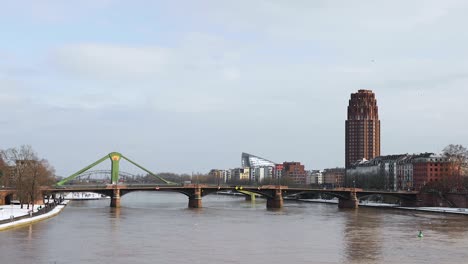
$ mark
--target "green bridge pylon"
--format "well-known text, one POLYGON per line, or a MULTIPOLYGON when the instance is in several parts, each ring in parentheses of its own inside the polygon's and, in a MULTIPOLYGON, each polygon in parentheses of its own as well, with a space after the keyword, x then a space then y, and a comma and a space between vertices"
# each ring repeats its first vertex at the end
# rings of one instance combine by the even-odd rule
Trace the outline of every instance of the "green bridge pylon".
POLYGON ((176 184, 166 180, 143 167, 124 156, 120 153, 116 152, 112 152, 86 167, 80 170, 68 177, 58 182, 55 186, 61 186, 70 181, 74 179, 84 172, 94 167, 109 158, 111 161, 111 183, 116 185, 119 181, 119 163, 122 158, 139 168, 143 170, 151 175, 156 177, 162 181, 167 184, 176 184))
POLYGON ((247 195, 248 198, 246 198, 252 201, 256 201, 255 200, 257 194, 252 192, 242 190, 242 187, 237 187, 236 185, 236 191, 245 195, 247 195))

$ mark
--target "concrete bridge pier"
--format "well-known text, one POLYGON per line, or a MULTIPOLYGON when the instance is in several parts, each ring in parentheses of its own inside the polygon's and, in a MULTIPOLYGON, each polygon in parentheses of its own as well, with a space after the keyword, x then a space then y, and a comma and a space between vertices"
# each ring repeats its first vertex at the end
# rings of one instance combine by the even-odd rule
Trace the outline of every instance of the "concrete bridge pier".
POLYGON ((120 197, 121 199, 120 189, 116 188, 114 189, 112 194, 110 203, 110 207, 117 208, 121 207, 120 206, 120 197))
POLYGON ((273 198, 268 197, 266 205, 267 205, 267 209, 278 209, 283 207, 283 200, 281 188, 280 187, 274 190, 274 193, 275 191, 273 198))
POLYGON ((188 208, 201 208, 202 206, 202 191, 200 187, 196 187, 195 189, 194 187, 194 191, 193 195, 189 196, 188 208))
POLYGON ((339 198, 338 205, 339 208, 346 208, 357 209, 359 206, 359 202, 357 198, 356 193, 355 191, 351 191, 349 197, 350 195, 349 199, 339 198))

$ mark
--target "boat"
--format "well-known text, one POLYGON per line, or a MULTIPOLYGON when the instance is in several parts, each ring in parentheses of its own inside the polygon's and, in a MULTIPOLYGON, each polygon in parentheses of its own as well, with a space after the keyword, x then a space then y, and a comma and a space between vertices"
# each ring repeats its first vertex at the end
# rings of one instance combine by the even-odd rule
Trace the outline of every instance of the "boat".
POLYGON ((107 196, 101 194, 90 192, 71 192, 64 196, 65 201, 66 200, 92 200, 107 199, 111 197, 107 196))

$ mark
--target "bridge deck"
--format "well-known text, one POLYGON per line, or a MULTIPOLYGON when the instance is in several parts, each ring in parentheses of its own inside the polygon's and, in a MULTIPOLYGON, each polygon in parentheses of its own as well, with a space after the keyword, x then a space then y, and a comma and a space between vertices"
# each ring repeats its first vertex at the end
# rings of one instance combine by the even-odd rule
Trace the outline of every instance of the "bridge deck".
MULTIPOLYGON (((238 187, 234 186, 200 185, 195 184, 183 185, 129 185, 123 184, 113 185, 107 184, 109 185, 81 185, 79 186, 75 185, 55 187, 49 187, 43 188, 43 191, 56 192, 68 192, 101 191, 117 189, 124 190, 131 190, 135 191, 139 190, 144 191, 162 191, 181 190, 185 189, 187 190, 197 188, 216 190, 231 190, 236 191, 238 187)), ((314 188, 291 188, 284 186, 266 185, 268 186, 245 186, 240 190, 250 191, 275 190, 279 188, 285 192, 290 193, 312 192, 323 193, 345 193, 354 192, 364 194, 411 195, 419 194, 419 191, 397 191, 375 190, 365 190, 357 188, 336 188, 332 189, 314 188)))

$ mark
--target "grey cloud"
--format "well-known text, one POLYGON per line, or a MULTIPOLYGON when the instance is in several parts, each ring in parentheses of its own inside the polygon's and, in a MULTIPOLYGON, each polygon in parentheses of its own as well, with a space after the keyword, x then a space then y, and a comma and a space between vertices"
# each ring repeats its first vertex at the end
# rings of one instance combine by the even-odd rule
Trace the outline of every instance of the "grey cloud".
MULTIPOLYGON (((464 117, 468 116, 468 110, 464 107, 468 92, 466 44, 468 40, 461 27, 465 24, 466 3, 459 1, 392 1, 387 3, 372 1, 355 2, 305 1, 241 1, 231 2, 205 1, 185 3, 191 12, 178 21, 191 30, 182 32, 171 45, 164 46, 156 41, 141 41, 134 45, 112 42, 69 43, 54 51, 45 64, 35 63, 45 69, 46 76, 32 75, 19 82, 20 76, 5 71, 13 65, 4 63, 1 70, 10 82, 0 81, 0 102, 9 103, 8 118, 0 117, 0 122, 12 122, 15 129, 1 131, 3 138, 12 138, 11 144, 30 143, 51 160, 61 174, 71 173, 70 160, 77 164, 87 164, 92 161, 81 155, 98 157, 112 150, 121 151, 154 169, 182 172, 207 171, 213 167, 226 168, 239 165, 239 155, 243 151, 266 156, 275 161, 296 160, 305 163, 308 169, 341 166, 344 158, 344 123, 349 94, 361 88, 374 90, 378 100, 382 125, 382 154, 409 152, 436 151, 451 143, 468 145, 464 117), (75 150, 68 157, 62 154, 69 149, 75 150), (39 129, 40 133, 31 136, 31 131, 39 129), (41 115, 37 119, 29 120, 32 115, 41 115), (26 137, 31 142, 22 142, 26 137)), ((177 4, 170 3, 168 17, 179 17, 182 12, 177 4)))

